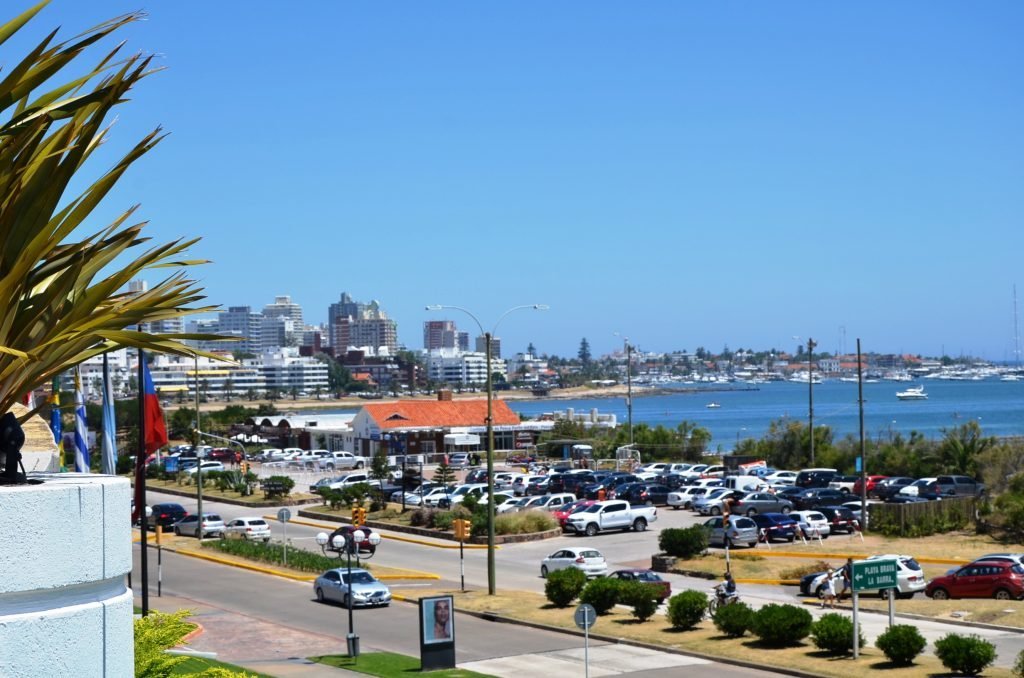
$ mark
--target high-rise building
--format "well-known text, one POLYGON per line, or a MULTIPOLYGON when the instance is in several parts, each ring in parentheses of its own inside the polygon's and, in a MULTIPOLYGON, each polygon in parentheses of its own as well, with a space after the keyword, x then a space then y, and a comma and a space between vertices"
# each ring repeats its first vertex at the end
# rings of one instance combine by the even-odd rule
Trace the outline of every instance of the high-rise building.
POLYGON ((445 348, 455 348, 457 344, 457 338, 458 332, 454 321, 446 320, 432 320, 424 322, 423 336, 424 348, 426 350, 445 348))
MULTIPOLYGON (((500 338, 491 336, 491 356, 493 360, 501 357, 501 342, 500 338)), ((476 351, 480 353, 486 353, 486 335, 479 335, 475 341, 476 351)))
POLYGON ((261 322, 260 351, 272 351, 284 347, 296 345, 298 340, 298 336, 292 319, 284 316, 263 317, 261 322))
POLYGON ((253 313, 250 306, 236 306, 228 308, 227 312, 219 312, 217 320, 216 334, 237 337, 240 341, 220 344, 221 350, 238 351, 249 353, 259 353, 261 349, 261 337, 263 316, 259 313, 253 313))
POLYGON ((469 332, 459 332, 458 335, 458 341, 457 341, 459 350, 464 351, 469 351, 469 332))
POLYGON ((350 348, 365 348, 377 355, 386 354, 394 355, 397 348, 397 326, 380 307, 379 301, 371 301, 368 305, 353 301, 348 294, 343 292, 340 303, 330 305, 329 317, 331 345, 336 356, 343 355, 350 348))
POLYGON ((263 315, 268 318, 285 317, 290 319, 298 332, 303 326, 303 315, 301 306, 299 304, 292 302, 291 297, 287 295, 275 296, 275 302, 264 306, 263 315))

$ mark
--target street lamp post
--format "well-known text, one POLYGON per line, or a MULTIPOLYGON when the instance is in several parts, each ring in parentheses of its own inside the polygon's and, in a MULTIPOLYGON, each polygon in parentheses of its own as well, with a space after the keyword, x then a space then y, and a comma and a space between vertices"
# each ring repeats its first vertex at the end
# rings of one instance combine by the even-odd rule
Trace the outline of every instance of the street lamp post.
POLYGON ((810 459, 812 468, 815 464, 815 441, 813 421, 813 351, 817 344, 812 338, 808 338, 807 344, 808 352, 808 371, 809 393, 809 423, 810 445, 810 459))
MULTIPOLYGON (((381 539, 379 534, 375 533, 368 534, 362 530, 355 529, 346 536, 336 534, 331 541, 332 545, 340 551, 343 547, 347 555, 346 595, 349 629, 347 637, 347 653, 350 658, 359 657, 359 639, 354 630, 354 596, 352 586, 352 558, 354 551, 358 558, 358 549, 361 544, 368 542, 374 546, 370 553, 366 555, 367 560, 372 556, 381 539)), ((328 543, 329 537, 326 532, 319 532, 316 537, 316 541, 322 548, 328 543)))
MULTIPOLYGON (((632 416, 632 399, 631 376, 631 358, 632 348, 628 337, 623 337, 624 344, 624 348, 626 355, 627 396, 626 402, 627 406, 627 413, 629 436, 629 444, 631 448, 634 443, 632 416)), ((618 332, 614 333, 618 336, 618 332)))
POLYGON ((493 333, 504 318, 514 311, 523 309, 548 310, 548 306, 542 303, 516 306, 504 312, 497 321, 491 331, 485 331, 481 322, 473 313, 462 307, 451 305, 428 305, 425 310, 434 311, 449 309, 461 311, 472 318, 485 338, 487 408, 486 421, 487 451, 487 491, 488 497, 487 520, 487 548, 488 594, 494 596, 496 592, 495 535, 494 470, 493 393, 491 361, 492 357, 492 341, 493 333))

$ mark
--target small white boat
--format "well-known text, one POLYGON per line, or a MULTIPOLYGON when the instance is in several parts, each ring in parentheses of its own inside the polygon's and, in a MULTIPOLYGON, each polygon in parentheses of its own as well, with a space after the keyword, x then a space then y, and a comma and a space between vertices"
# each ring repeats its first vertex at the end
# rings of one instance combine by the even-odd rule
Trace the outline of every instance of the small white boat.
POLYGON ((896 393, 896 397, 901 400, 923 400, 928 398, 923 386, 913 386, 915 387, 910 387, 903 391, 899 391, 896 393))
POLYGON ((714 409, 722 407, 719 403, 715 402, 711 402, 706 405, 706 408, 710 409, 714 409))

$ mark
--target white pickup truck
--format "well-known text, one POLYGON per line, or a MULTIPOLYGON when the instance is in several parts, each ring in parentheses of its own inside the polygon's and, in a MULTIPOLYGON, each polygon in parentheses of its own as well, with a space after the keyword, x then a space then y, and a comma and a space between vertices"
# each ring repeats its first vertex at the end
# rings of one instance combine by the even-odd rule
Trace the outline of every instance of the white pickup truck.
POLYGON ((366 458, 362 456, 354 455, 352 453, 343 451, 334 451, 325 456, 320 457, 318 463, 320 468, 325 470, 346 469, 361 469, 366 467, 366 458))
POLYGON ((602 531, 619 529, 626 530, 645 531, 649 523, 657 521, 657 509, 652 506, 631 506, 628 501, 618 500, 598 501, 584 510, 571 514, 565 524, 565 530, 589 536, 593 536, 602 531))

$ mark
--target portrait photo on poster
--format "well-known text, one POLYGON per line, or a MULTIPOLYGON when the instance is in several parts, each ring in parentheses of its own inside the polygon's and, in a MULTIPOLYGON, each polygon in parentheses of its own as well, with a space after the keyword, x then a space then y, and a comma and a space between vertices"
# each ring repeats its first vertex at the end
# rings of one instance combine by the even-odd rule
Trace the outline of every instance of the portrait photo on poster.
POLYGON ((453 598, 449 596, 423 599, 422 614, 423 642, 426 644, 452 642, 454 636, 453 629, 453 598))

